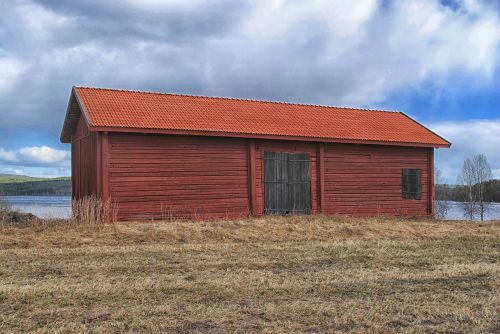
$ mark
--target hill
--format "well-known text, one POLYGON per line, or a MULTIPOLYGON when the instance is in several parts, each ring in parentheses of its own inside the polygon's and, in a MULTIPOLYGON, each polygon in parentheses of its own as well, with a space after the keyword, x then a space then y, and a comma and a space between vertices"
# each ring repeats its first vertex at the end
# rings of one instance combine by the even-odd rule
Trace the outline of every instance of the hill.
POLYGON ((47 178, 24 176, 26 175, 0 174, 0 194, 8 196, 28 196, 32 195, 43 196, 69 196, 71 193, 71 177, 47 178))
POLYGON ((71 177, 64 177, 50 178, 38 177, 34 177, 23 175, 10 174, 0 173, 0 184, 7 183, 12 183, 33 182, 45 181, 60 180, 71 180, 71 177))
POLYGON ((21 182, 38 181, 43 181, 48 179, 49 178, 44 178, 32 177, 23 175, 5 174, 0 174, 0 184, 7 183, 17 183, 21 182))

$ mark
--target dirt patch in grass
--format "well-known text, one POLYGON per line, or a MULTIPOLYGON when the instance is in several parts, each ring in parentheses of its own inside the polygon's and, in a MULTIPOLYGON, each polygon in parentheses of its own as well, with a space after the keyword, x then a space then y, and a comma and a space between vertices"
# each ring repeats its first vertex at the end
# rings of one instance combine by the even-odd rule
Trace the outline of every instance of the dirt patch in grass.
POLYGON ((482 223, 418 221, 391 219, 360 219, 337 217, 272 217, 259 219, 217 222, 172 222, 164 224, 117 224, 95 227, 45 223, 22 228, 0 227, 0 332, 75 333, 121 333, 125 332, 190 333, 336 333, 443 333, 498 332, 500 298, 500 226, 498 222, 482 223))

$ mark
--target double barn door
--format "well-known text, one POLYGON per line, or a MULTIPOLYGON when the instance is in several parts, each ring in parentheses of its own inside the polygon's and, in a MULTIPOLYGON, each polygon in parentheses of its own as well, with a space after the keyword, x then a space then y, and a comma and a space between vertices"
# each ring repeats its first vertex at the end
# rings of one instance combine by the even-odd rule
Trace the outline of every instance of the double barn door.
POLYGON ((309 154, 301 153, 271 152, 266 151, 264 154, 264 190, 265 214, 276 214, 280 215, 293 214, 311 214, 311 184, 310 161, 309 154))

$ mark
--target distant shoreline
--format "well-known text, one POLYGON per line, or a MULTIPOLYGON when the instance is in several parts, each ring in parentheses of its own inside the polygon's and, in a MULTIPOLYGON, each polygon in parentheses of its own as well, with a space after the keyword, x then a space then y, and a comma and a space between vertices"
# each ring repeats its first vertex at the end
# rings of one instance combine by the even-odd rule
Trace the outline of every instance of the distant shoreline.
POLYGON ((46 180, 22 182, 0 183, 0 194, 6 196, 71 196, 71 179, 54 179, 50 180, 46 180))

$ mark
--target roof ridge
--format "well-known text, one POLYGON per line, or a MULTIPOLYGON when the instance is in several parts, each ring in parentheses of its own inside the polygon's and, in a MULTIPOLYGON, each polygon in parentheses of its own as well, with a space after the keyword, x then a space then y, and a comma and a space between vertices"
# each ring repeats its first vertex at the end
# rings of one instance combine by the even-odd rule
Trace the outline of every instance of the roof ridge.
POLYGON ((174 96, 187 97, 200 98, 221 100, 240 101, 277 104, 299 106, 319 107, 323 108, 338 109, 344 109, 358 111, 376 112, 393 113, 397 113, 404 114, 400 111, 396 110, 375 109, 346 106, 335 106, 316 104, 291 102, 281 101, 263 100, 244 98, 199 95, 176 93, 172 93, 151 91, 147 91, 127 89, 121 89, 100 87, 78 86, 74 86, 75 88, 80 89, 90 89, 99 90, 114 91, 125 92, 140 93, 156 95, 163 95, 174 96))

